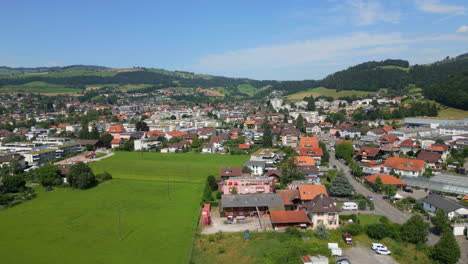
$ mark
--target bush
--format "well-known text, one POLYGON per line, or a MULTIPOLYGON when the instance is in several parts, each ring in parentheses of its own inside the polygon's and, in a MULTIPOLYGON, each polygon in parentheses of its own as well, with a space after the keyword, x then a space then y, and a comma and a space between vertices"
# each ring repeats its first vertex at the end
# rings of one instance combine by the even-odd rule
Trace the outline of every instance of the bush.
POLYGON ((366 231, 367 235, 371 238, 380 240, 388 236, 389 235, 389 231, 386 225, 377 223, 378 224, 371 224, 367 226, 367 230, 366 231))
POLYGON ((365 210, 367 209, 367 205, 366 201, 359 201, 358 206, 359 210, 365 210))
POLYGON ((360 221, 358 215, 354 214, 350 214, 352 215, 339 215, 339 219, 344 221, 353 220, 353 223, 360 223, 360 221))
POLYGON ((389 224, 390 221, 389 220, 386 216, 382 216, 379 218, 379 222, 383 224, 389 224))
POLYGON ((285 234, 290 237, 293 238, 301 238, 302 236, 301 232, 298 229, 290 227, 287 227, 285 231, 285 234))
POLYGON ((328 240, 329 238, 329 233, 326 228, 323 224, 320 224, 314 232, 314 235, 319 239, 324 240, 328 240))
POLYGON ((102 172, 104 173, 100 173, 96 175, 96 179, 102 182, 105 181, 112 179, 112 175, 111 174, 107 172, 102 172))
POLYGON ((353 236, 356 236, 362 234, 364 231, 364 227, 362 225, 355 223, 351 223, 346 225, 345 224, 344 231, 346 232, 353 236))

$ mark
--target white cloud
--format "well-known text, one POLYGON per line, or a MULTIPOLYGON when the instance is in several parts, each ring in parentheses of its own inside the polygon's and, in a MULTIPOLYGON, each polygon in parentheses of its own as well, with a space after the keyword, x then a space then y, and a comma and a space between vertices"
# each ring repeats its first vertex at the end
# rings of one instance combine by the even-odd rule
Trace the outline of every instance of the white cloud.
POLYGON ((418 9, 425 12, 440 14, 459 15, 463 15, 467 12, 467 8, 463 6, 452 5, 446 4, 441 3, 440 0, 416 0, 416 4, 418 9))
POLYGON ((466 25, 462 25, 464 26, 460 26, 457 30, 456 32, 462 34, 468 34, 468 26, 466 25))
POLYGON ((374 1, 354 0, 350 0, 346 2, 346 8, 344 9, 348 9, 351 15, 351 18, 354 24, 358 26, 365 26, 375 24, 379 22, 394 23, 399 23, 401 15, 399 12, 391 11, 386 11, 380 2, 374 1))
POLYGON ((316 39, 280 45, 272 45, 248 49, 229 51, 223 54, 213 55, 206 56, 200 59, 197 68, 204 71, 230 71, 251 69, 272 68, 277 68, 298 66, 316 62, 324 62, 330 60, 334 60, 339 57, 347 56, 351 54, 355 56, 361 55, 382 54, 389 52, 389 47, 393 50, 403 48, 393 46, 403 44, 413 41, 404 39, 400 33, 380 34, 371 34, 362 32, 343 36, 316 39))

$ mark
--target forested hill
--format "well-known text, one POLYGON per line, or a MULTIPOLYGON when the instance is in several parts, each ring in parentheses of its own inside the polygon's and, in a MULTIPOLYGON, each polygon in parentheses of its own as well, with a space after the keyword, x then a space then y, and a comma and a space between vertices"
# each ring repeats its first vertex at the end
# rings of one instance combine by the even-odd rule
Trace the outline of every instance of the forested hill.
POLYGON ((2 87, 17 87, 18 89, 31 83, 44 83, 54 85, 60 85, 65 87, 83 89, 87 86, 92 85, 104 85, 108 84, 123 85, 138 85, 143 84, 154 85, 160 88, 165 87, 173 87, 177 86, 186 87, 224 87, 248 84, 256 88, 260 88, 270 84, 276 83, 276 81, 260 81, 243 78, 231 78, 209 75, 195 74, 190 72, 176 71, 170 71, 159 69, 136 68, 120 69, 114 69, 97 66, 93 66, 73 65, 75 66, 43 68, 16 68, 0 67, 0 91, 2 87))

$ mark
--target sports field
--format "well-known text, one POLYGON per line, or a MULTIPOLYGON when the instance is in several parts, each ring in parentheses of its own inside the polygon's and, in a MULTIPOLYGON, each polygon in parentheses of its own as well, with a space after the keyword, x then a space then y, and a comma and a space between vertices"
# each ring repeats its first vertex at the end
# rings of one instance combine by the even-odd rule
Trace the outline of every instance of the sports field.
POLYGON ((209 174, 217 175, 221 166, 239 166, 249 158, 245 156, 185 154, 170 154, 118 152, 114 156, 92 164, 93 171, 109 171, 115 178, 89 190, 82 191, 65 188, 56 188, 48 193, 38 188, 38 197, 15 207, 0 211, 0 224, 1 228, 0 251, 2 262, 9 263, 188 263, 199 210, 199 203, 205 178, 209 174))

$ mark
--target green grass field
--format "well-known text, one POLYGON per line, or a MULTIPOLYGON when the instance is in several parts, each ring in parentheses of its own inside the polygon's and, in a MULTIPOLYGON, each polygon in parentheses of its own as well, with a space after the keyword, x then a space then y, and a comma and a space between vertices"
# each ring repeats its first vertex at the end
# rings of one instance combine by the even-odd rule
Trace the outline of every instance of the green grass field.
POLYGON ((376 92, 359 91, 351 90, 336 91, 336 89, 330 89, 322 87, 318 87, 313 89, 312 89, 295 93, 288 96, 288 100, 289 99, 295 100, 302 99, 305 97, 311 96, 311 95, 315 97, 322 96, 330 96, 334 98, 336 98, 348 96, 354 96, 352 95, 361 96, 374 93, 376 92))
POLYGON ((388 65, 384 66, 378 66, 378 68, 387 69, 397 69, 401 70, 406 71, 406 72, 410 70, 410 67, 403 67, 391 65, 388 65))
POLYGON ((238 85, 237 87, 240 92, 247 94, 250 96, 254 95, 258 90, 256 88, 249 84, 240 84, 242 85, 238 85))
POLYGON ((49 93, 77 93, 82 91, 84 90, 73 88, 68 88, 62 85, 52 84, 50 84, 45 82, 37 81, 33 81, 35 82, 31 82, 21 85, 10 85, 4 86, 0 88, 0 91, 7 92, 21 92, 42 93, 46 94, 49 93))
POLYGON ((217 175, 221 166, 239 166, 249 158, 245 156, 186 154, 170 154, 118 152, 114 156, 92 164, 94 172, 107 171, 113 175, 114 179, 91 189, 82 191, 65 188, 56 188, 48 193, 38 187, 38 197, 15 207, 0 211, 0 224, 2 232, 0 242, 0 253, 3 263, 188 263, 200 208, 199 203, 205 178, 209 174, 217 175))

